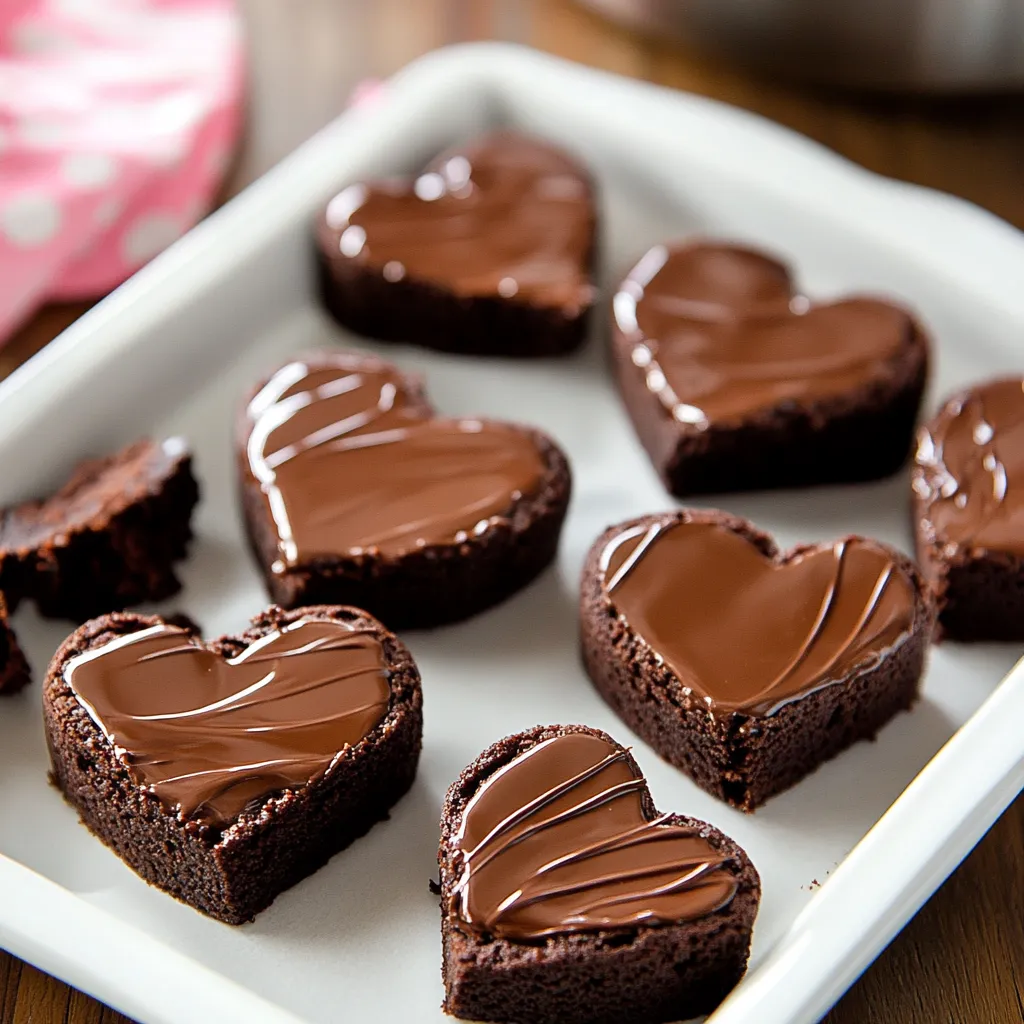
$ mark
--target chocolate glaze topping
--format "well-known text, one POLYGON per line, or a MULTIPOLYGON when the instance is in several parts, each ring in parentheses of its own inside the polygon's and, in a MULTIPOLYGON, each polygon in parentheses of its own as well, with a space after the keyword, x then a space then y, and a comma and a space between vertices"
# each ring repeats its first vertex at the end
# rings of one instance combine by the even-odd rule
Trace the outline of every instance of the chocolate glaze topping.
POLYGON ((302 619, 260 638, 235 657, 226 658, 206 648, 183 629, 164 623, 125 635, 70 659, 64 670, 65 682, 101 729, 138 784, 149 789, 181 818, 226 826, 248 806, 286 788, 298 788, 324 775, 343 748, 355 745, 368 735, 389 710, 390 694, 385 656, 379 640, 370 632, 340 622, 302 619))
POLYGON ((340 356, 315 364, 292 362, 278 370, 248 405, 247 467, 265 492, 280 539, 280 558, 273 568, 278 572, 324 555, 358 555, 369 550, 396 556, 426 545, 458 543, 487 529, 492 518, 505 515, 519 498, 537 489, 545 469, 541 455, 529 434, 502 424, 469 419, 436 419, 421 400, 408 394, 401 375, 389 364, 340 356))
POLYGON ((927 428, 920 431, 912 484, 919 501, 924 535, 935 543, 1009 552, 1024 556, 1024 382, 1019 378, 998 380, 952 398, 927 428))
POLYGON ((516 941, 533 942, 555 934, 669 924, 701 918, 730 903, 738 883, 723 866, 725 860, 695 829, 667 822, 669 814, 650 819, 645 811, 646 781, 636 773, 624 749, 597 736, 570 733, 546 740, 524 752, 485 781, 466 805, 457 842, 463 856, 462 873, 452 893, 452 913, 458 927, 516 941))
POLYGON ((587 275, 595 227, 591 190, 581 169, 561 151, 528 137, 502 131, 440 155, 410 186, 405 181, 350 185, 331 201, 319 226, 319 245, 330 258, 352 260, 381 270, 387 280, 401 280, 405 275, 437 284, 461 296, 497 296, 575 314, 592 303, 593 289, 587 275))
POLYGON ((864 538, 850 538, 831 545, 806 549, 781 562, 768 557, 743 536, 718 524, 678 522, 630 527, 609 542, 600 559, 605 589, 613 606, 677 676, 686 693, 706 703, 710 714, 771 715, 793 700, 872 668, 910 635, 916 603, 914 585, 885 549, 864 538))
POLYGON ((679 248, 653 247, 622 282, 612 304, 617 331, 633 343, 632 362, 675 420, 699 430, 789 402, 807 404, 837 396, 887 376, 887 368, 916 329, 912 318, 898 307, 870 298, 854 298, 826 305, 812 305, 804 297, 795 295, 785 266, 756 252, 726 245, 696 244, 679 248))

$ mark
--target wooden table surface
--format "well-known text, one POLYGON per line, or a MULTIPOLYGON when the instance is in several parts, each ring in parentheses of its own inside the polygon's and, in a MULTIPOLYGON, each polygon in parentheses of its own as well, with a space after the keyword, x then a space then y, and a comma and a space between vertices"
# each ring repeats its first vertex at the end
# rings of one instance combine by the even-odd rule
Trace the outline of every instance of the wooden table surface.
MULTIPOLYGON (((247 134, 225 195, 238 191, 338 113, 355 82, 368 76, 385 77, 426 51, 451 42, 493 38, 522 42, 573 60, 726 100, 789 125, 878 172, 960 194, 1024 229, 1024 97, 947 100, 860 98, 774 83, 614 27, 562 0, 240 0, 248 30, 251 76, 247 134)), ((1013 805, 959 869, 826 1018, 828 1024, 1006 1024, 1024 1019, 1024 796, 1013 805)), ((0 1023, 13 1024, 123 1024, 126 1018, 0 951, 0 1023)), ((0 354, 0 376, 19 364, 84 311, 84 304, 43 310, 0 354)))

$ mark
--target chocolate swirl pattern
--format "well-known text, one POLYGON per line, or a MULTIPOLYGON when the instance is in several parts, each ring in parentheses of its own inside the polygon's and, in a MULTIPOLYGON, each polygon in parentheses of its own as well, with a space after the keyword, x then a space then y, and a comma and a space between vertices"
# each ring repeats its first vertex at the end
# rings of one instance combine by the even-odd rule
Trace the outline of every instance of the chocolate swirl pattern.
POLYGON ((483 137, 465 147, 444 153, 410 184, 400 180, 350 185, 331 201, 319 230, 320 248, 329 259, 379 268, 388 282, 409 278, 431 282, 461 297, 493 296, 560 310, 572 316, 589 306, 594 296, 588 270, 594 223, 590 188, 581 169, 559 150, 527 137, 503 131, 483 137))
POLYGON ((432 544, 457 544, 488 529, 494 517, 505 515, 520 498, 537 490, 546 468, 533 437, 523 430, 490 421, 436 418, 420 395, 411 395, 394 367, 377 361, 339 356, 316 363, 292 362, 278 370, 248 404, 245 464, 264 492, 279 538, 279 557, 272 569, 278 573, 323 556, 358 556, 367 551, 398 556, 432 544))
POLYGON ((883 547, 863 538, 850 537, 833 545, 810 548, 783 559, 768 557, 745 537, 716 523, 676 521, 629 527, 610 541, 601 554, 600 569, 607 600, 680 679, 684 695, 705 703, 711 714, 771 715, 792 701, 872 669, 911 635, 916 595, 912 582, 883 547))
POLYGON ((951 399, 929 426, 920 431, 913 475, 913 486, 920 513, 922 533, 933 543, 1024 554, 1024 381, 1018 378, 995 381, 951 399))
POLYGON ((808 403, 836 397, 874 381, 884 380, 914 331, 913 321, 903 309, 871 298, 854 298, 817 306, 795 293, 786 267, 759 253, 727 245, 696 244, 680 248, 653 247, 622 282, 613 300, 614 327, 632 346, 630 360, 672 419, 699 431, 789 402, 808 403))
POLYGON ((371 632, 336 621, 301 619, 256 641, 236 656, 225 659, 176 626, 160 624, 120 637, 71 659, 64 668, 65 682, 107 738, 138 785, 146 787, 182 819, 194 819, 207 824, 226 825, 250 805, 284 789, 303 786, 326 773, 341 751, 364 739, 388 712, 390 693, 385 656, 379 640, 371 632))
POLYGON ((729 904, 738 883, 725 867, 726 860, 695 829, 670 822, 670 814, 649 818, 644 806, 650 803, 645 780, 635 772, 625 750, 603 738, 588 733, 566 733, 534 745, 486 780, 466 805, 457 841, 463 870, 451 893, 451 912, 460 928, 522 942, 539 942, 549 935, 676 923, 704 917, 729 904))

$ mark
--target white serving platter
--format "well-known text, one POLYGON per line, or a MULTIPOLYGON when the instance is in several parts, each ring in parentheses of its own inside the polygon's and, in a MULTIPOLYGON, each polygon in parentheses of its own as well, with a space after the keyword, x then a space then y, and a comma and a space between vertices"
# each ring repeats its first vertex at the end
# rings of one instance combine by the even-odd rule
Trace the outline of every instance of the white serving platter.
MULTIPOLYGON (((148 1024, 218 1021, 440 1021, 438 902, 426 885, 435 872, 437 822, 443 791, 465 764, 494 739, 540 722, 586 722, 633 746, 659 806, 708 819, 744 845, 761 872, 765 890, 748 977, 713 1017, 715 1024, 802 1024, 818 1019, 966 854, 1024 783, 1024 669, 1008 673, 1019 652, 1008 646, 943 646, 935 650, 918 707, 748 817, 704 795, 633 735, 598 699, 581 669, 576 652, 576 582, 585 551, 610 522, 671 506, 636 440, 608 378, 600 328, 584 352, 563 361, 495 362, 379 346, 407 368, 423 371, 439 409, 531 421, 558 437, 574 462, 575 493, 557 566, 507 604, 462 625, 406 636, 425 679, 425 744, 418 780, 390 818, 242 929, 220 925, 147 886, 84 830, 48 783, 37 685, 0 706, 0 945, 148 1024)), ((412 171, 442 146, 502 122, 548 136, 579 154, 594 172, 602 192, 604 283, 610 283, 652 242, 700 232, 759 243, 791 258, 807 291, 818 297, 863 288, 896 294, 918 308, 938 339, 931 399, 967 381, 1022 367, 1024 238, 998 219, 955 199, 877 178, 774 124, 716 103, 599 73, 508 46, 481 44, 432 54, 398 76, 374 108, 345 115, 104 301, 0 386, 0 502, 45 492, 81 457, 112 449, 142 434, 184 434, 194 445, 203 494, 183 593, 162 608, 187 610, 212 634, 237 630, 267 601, 243 541, 232 477, 231 420, 241 396, 260 373, 309 346, 354 343, 319 313, 313 294, 310 224, 314 211, 336 188, 367 175, 412 171)), ((784 544, 862 531, 909 550, 908 481, 904 475, 873 485, 727 497, 720 505, 774 531, 784 544)), ((38 679, 69 625, 41 620, 27 607, 14 618, 38 679)))

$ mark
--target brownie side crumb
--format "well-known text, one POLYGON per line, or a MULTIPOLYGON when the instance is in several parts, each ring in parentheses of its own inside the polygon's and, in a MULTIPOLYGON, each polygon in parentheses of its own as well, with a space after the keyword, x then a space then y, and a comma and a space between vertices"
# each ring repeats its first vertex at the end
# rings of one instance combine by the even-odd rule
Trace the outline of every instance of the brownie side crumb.
POLYGON ((929 342, 923 330, 915 323, 909 342, 897 355, 885 380, 868 383, 846 394, 807 404, 795 402, 755 413, 736 424, 712 424, 702 431, 677 421, 650 390, 631 358, 634 343, 613 325, 611 347, 615 379, 621 396, 640 439, 670 493, 679 496, 874 480, 893 474, 903 466, 910 452, 917 415, 928 374, 929 342))
MULTIPOLYGON (((317 246, 318 285, 324 306, 341 326, 362 336, 393 342, 409 342, 449 353, 520 358, 535 358, 566 355, 578 348, 586 338, 592 306, 586 306, 573 316, 559 309, 537 306, 496 296, 463 297, 430 282, 408 279, 388 281, 379 268, 361 265, 351 260, 331 259, 317 246)), ((595 262, 592 251, 587 264, 595 262)))
POLYGON ((422 731, 422 695, 418 671, 406 647, 382 625, 358 609, 321 606, 285 611, 274 606, 254 618, 245 633, 213 640, 206 646, 223 657, 234 656, 261 637, 303 617, 345 622, 371 630, 380 638, 390 672, 391 701, 389 711, 366 738, 343 752, 326 775, 300 788, 285 790, 248 809, 223 830, 191 820, 182 822, 155 797, 134 783, 125 766, 63 679, 64 665, 76 655, 162 621, 159 617, 125 613, 107 615, 84 624, 68 638, 53 658, 44 687, 44 721, 54 781, 86 826, 148 882, 215 918, 233 925, 251 920, 282 892, 318 869, 336 853, 367 832, 411 786, 419 759, 422 731))
POLYGON ((947 550, 925 530, 926 507, 919 495, 912 491, 913 524, 918 562, 934 593, 939 611, 936 638, 967 642, 1024 640, 1024 558, 1012 553, 956 545, 947 550))
POLYGON ((592 547, 583 571, 580 612, 582 660, 596 689, 617 714, 667 761, 685 772, 705 791, 749 813, 859 740, 872 738, 897 712, 911 708, 916 699, 934 624, 934 607, 928 587, 913 562, 890 548, 895 564, 913 581, 916 597, 912 633, 891 656, 842 685, 828 686, 791 702, 770 716, 752 716, 739 713, 711 717, 703 703, 691 697, 657 653, 618 616, 602 585, 599 567, 600 552, 614 536, 633 525, 667 524, 676 521, 719 524, 747 538, 767 556, 784 561, 816 546, 810 545, 780 553, 771 537, 739 518, 721 512, 686 510, 643 517, 607 529, 592 547))
MULTIPOLYGON (((439 858, 442 895, 442 973, 445 989, 444 1011, 466 1019, 544 1024, 639 1024, 689 1019, 712 1011, 741 979, 746 967, 752 928, 760 896, 760 878, 745 852, 707 823, 675 814, 667 821, 697 829, 729 862, 739 884, 729 905, 701 919, 677 925, 641 926, 627 931, 583 932, 548 937, 539 946, 490 937, 474 937, 460 930, 446 909, 451 905, 453 887, 460 876, 461 859, 456 840, 463 812, 474 793, 488 777, 531 747, 551 737, 571 733, 585 733, 615 743, 606 733, 583 726, 537 727, 495 743, 465 770, 448 791, 442 813, 439 858)), ((643 794, 645 813, 653 817, 657 812, 648 791, 643 794)), ((632 769, 640 774, 633 757, 627 756, 632 769)))
POLYGON ((183 448, 143 439, 111 456, 82 463, 63 487, 48 499, 26 502, 3 511, 0 521, 0 585, 13 607, 23 598, 35 600, 42 615, 80 621, 134 604, 167 598, 180 588, 172 563, 183 558, 191 535, 190 516, 200 494, 191 467, 191 455, 183 448))

